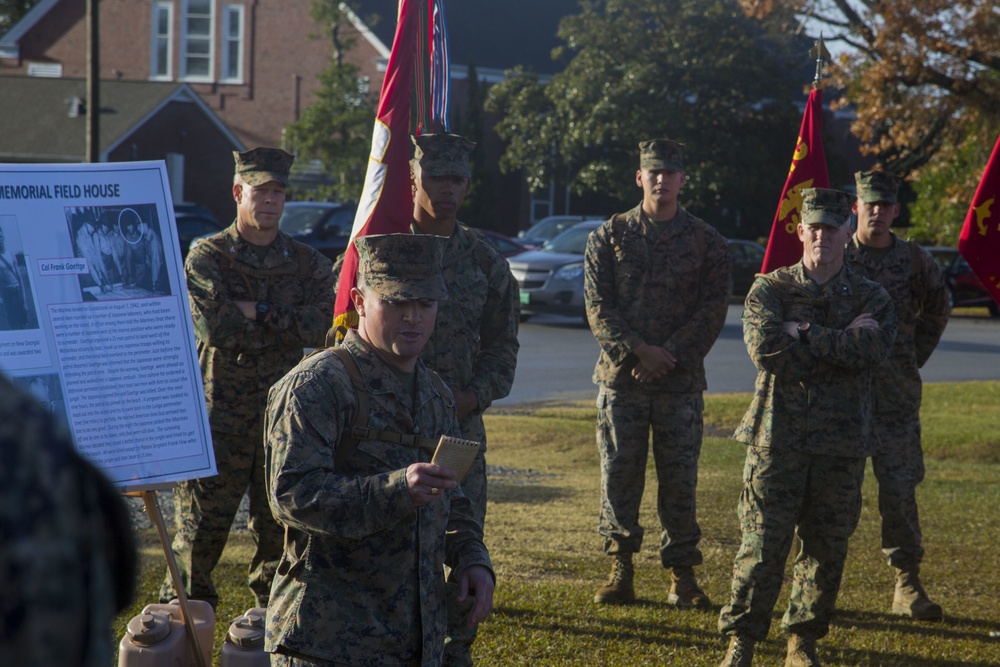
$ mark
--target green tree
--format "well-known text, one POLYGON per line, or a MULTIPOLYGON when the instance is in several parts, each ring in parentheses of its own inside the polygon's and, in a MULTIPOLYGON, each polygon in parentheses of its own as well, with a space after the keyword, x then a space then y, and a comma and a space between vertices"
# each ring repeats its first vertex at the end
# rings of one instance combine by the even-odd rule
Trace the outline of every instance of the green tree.
POLYGON ((39 0, 0 0, 0 35, 2 35, 23 17, 39 0))
POLYGON ((477 143, 470 157, 470 163, 472 174, 470 192, 463 207, 462 219, 468 219, 473 226, 491 229, 498 229, 496 215, 496 199, 494 190, 493 171, 487 164, 485 156, 485 129, 484 108, 486 89, 478 77, 477 67, 471 60, 468 66, 465 114, 456 112, 453 116, 455 132, 477 143))
POLYGON ((910 182, 917 200, 909 205, 910 226, 905 235, 928 245, 955 246, 981 175, 993 150, 993 145, 983 141, 982 137, 989 136, 989 131, 981 126, 972 128, 960 145, 947 148, 952 157, 948 159, 935 159, 917 171, 919 178, 910 182))
POLYGON ((665 136, 685 143, 687 182, 682 198, 685 205, 732 236, 754 237, 767 234, 787 171, 802 113, 790 103, 805 83, 795 69, 807 62, 808 45, 796 45, 780 35, 787 30, 787 18, 776 13, 761 23, 745 18, 735 0, 589 0, 582 3, 582 13, 562 20, 558 35, 565 44, 553 54, 567 65, 545 85, 532 75, 518 69, 490 90, 486 108, 503 114, 496 131, 508 143, 500 165, 505 170, 523 168, 531 188, 542 188, 565 177, 574 193, 605 192, 614 196, 620 207, 633 207, 639 195, 633 178, 638 162, 638 141, 665 136))
POLYGON ((963 220, 1000 125, 1000 14, 994 1, 982 0, 833 0, 819 4, 811 0, 739 0, 749 15, 765 18, 775 11, 794 11, 810 16, 809 29, 822 33, 829 44, 846 47, 831 69, 832 82, 846 92, 842 104, 852 104, 857 114, 851 130, 862 141, 862 152, 874 156, 883 168, 908 177, 919 199, 912 209, 915 234, 953 246, 957 241, 957 230, 963 220))
POLYGON ((343 58, 356 41, 352 25, 336 0, 315 0, 311 9, 312 16, 317 25, 325 27, 333 48, 329 64, 318 76, 320 86, 315 102, 306 108, 299 119, 286 128, 286 142, 300 156, 296 163, 300 169, 311 160, 318 160, 332 182, 313 186, 309 191, 296 194, 342 201, 355 201, 360 197, 367 168, 377 101, 377 96, 369 92, 366 82, 361 79, 359 68, 343 58))

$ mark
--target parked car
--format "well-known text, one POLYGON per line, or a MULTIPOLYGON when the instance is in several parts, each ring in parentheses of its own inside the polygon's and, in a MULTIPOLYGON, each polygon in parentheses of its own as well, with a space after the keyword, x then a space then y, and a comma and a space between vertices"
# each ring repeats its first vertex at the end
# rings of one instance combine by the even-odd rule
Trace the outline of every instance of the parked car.
POLYGON ((490 230, 477 228, 473 231, 500 253, 503 257, 508 258, 537 248, 530 246, 517 239, 513 239, 497 232, 490 230))
POLYGON ((564 231, 585 220, 606 220, 606 217, 587 215, 559 215, 545 217, 526 230, 519 232, 518 237, 523 243, 539 248, 557 236, 564 231))
POLYGON ((327 202, 293 201, 285 204, 283 214, 279 222, 280 229, 293 238, 315 248, 334 262, 345 250, 349 242, 357 206, 353 204, 327 202))
POLYGON ((185 259, 192 244, 195 240, 204 237, 210 236, 222 230, 225 226, 210 212, 197 204, 183 203, 174 204, 174 214, 182 261, 185 259))
POLYGON ((964 307, 987 306, 992 317, 1000 317, 1000 307, 993 299, 980 279, 973 271, 968 263, 956 248, 944 247, 926 247, 943 271, 949 291, 949 300, 951 307, 964 307))
MULTIPOLYGON (((586 321, 584 298, 583 259, 589 233, 604 223, 602 218, 577 223, 537 250, 521 254, 509 261, 512 275, 518 281, 523 321, 538 312, 581 317, 586 321)), ((755 242, 743 240, 728 240, 728 248, 733 266, 731 294, 741 296, 747 293, 762 265, 765 249, 755 242)))
POLYGON ((756 274, 760 273, 765 253, 765 248, 754 242, 746 240, 728 240, 728 249, 732 262, 732 272, 731 295, 736 296, 745 296, 754 282, 756 274))
POLYGON ((593 219, 577 223, 554 238, 538 250, 522 253, 509 260, 511 272, 518 283, 521 308, 521 319, 525 320, 535 314, 546 313, 578 317, 586 321, 584 298, 584 255, 589 234, 603 223, 603 219, 593 219))

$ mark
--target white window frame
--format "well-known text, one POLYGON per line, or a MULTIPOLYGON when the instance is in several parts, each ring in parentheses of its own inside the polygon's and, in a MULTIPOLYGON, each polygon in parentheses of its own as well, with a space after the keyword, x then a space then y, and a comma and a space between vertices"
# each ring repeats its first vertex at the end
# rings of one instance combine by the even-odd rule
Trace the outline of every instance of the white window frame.
POLYGON ((151 27, 150 80, 173 80, 173 56, 174 26, 173 1, 152 2, 151 27), (166 46, 165 74, 158 73, 160 63, 158 56, 159 52, 158 45, 165 42, 166 46), (159 20, 161 13, 166 13, 167 33, 163 34, 158 33, 159 20))
POLYGON ((220 82, 234 84, 242 84, 244 80, 245 26, 245 6, 241 4, 223 4, 222 9, 222 28, 221 63, 220 82), (235 14, 237 29, 235 33, 230 30, 231 24, 231 19, 235 14), (234 44, 236 53, 235 64, 231 60, 230 46, 234 44), (235 70, 233 75, 229 75, 230 70, 235 70))
POLYGON ((193 0, 181 0, 181 39, 180 78, 185 81, 192 82, 210 83, 214 81, 215 65, 215 3, 208 0, 208 20, 209 24, 207 36, 198 35, 194 39, 188 35, 188 21, 190 13, 190 4, 193 0), (188 60, 192 57, 189 53, 189 44, 195 39, 202 41, 207 41, 208 48, 207 59, 207 74, 191 74, 188 70, 188 60))

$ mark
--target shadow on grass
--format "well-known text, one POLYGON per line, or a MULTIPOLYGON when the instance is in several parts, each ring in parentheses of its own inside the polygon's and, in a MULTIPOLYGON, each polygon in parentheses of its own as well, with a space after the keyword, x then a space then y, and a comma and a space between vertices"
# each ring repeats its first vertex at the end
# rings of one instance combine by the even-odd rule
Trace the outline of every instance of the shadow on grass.
POLYGON ((838 665, 876 665, 882 667, 995 667, 999 664, 994 661, 983 661, 977 660, 972 662, 958 658, 937 657, 933 658, 915 656, 897 652, 871 650, 867 651, 861 650, 828 648, 824 649, 820 643, 819 653, 823 664, 838 665))
MULTIPOLYGON (((593 606, 588 613, 562 613, 517 606, 497 605, 492 623, 509 624, 517 628, 517 639, 509 635, 508 640, 530 642, 529 637, 536 633, 560 644, 578 643, 583 653, 613 642, 621 648, 621 643, 634 642, 641 645, 667 647, 709 656, 712 664, 724 654, 727 638, 707 627, 693 627, 691 614, 704 614, 709 617, 717 617, 720 607, 705 612, 679 611, 666 603, 641 600, 628 607, 630 616, 622 617, 622 607, 593 606), (565 640, 554 640, 561 635, 565 640)), ((955 631, 957 626, 988 626, 992 624, 973 619, 931 624, 913 622, 886 614, 858 612, 838 612, 836 625, 848 630, 853 626, 890 635, 934 635, 943 640, 966 639, 985 645, 997 643, 984 631, 981 635, 955 631)), ((892 650, 846 648, 820 640, 819 653, 824 665, 877 665, 881 667, 981 667, 1000 664, 986 659, 970 660, 942 655, 932 657, 920 656, 892 650)), ((786 635, 779 629, 773 627, 768 639, 757 644, 755 665, 783 665, 786 651, 786 635)), ((586 660, 579 662, 560 662, 556 664, 592 664, 586 660)), ((506 645, 506 651, 516 651, 516 646, 506 645)), ((774 619, 780 623, 780 614, 774 619)))
POLYGON ((833 624, 846 629, 856 628, 876 632, 885 632, 924 637, 937 637, 950 640, 982 641, 993 645, 997 644, 997 640, 989 636, 989 632, 998 630, 997 624, 991 621, 947 614, 943 620, 935 622, 919 621, 894 614, 837 609, 833 624))
MULTIPOLYGON (((588 637, 593 640, 603 640, 613 635, 617 640, 632 640, 647 643, 663 643, 666 635, 678 634, 683 636, 677 643, 688 646, 694 641, 704 642, 709 649, 715 650, 723 645, 724 638, 718 633, 691 627, 688 623, 670 624, 669 619, 659 615, 656 620, 642 620, 635 618, 623 618, 616 612, 621 607, 606 607, 595 604, 584 619, 579 612, 560 614, 519 607, 497 606, 493 614, 496 619, 517 623, 518 629, 545 632, 557 631, 566 635, 588 637)), ((629 608, 653 610, 660 608, 681 614, 687 614, 692 612, 679 612, 669 605, 640 601, 629 608)), ((713 612, 696 612, 708 614, 713 612)))

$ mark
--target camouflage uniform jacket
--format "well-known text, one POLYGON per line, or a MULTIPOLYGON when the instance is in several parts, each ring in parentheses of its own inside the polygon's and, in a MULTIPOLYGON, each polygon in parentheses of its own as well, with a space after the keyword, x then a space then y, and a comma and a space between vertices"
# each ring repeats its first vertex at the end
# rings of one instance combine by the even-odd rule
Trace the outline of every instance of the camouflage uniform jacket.
POLYGON ((731 264, 726 241, 714 228, 681 208, 672 220, 655 224, 644 214, 641 205, 624 214, 616 215, 589 235, 585 257, 585 299, 588 320, 601 349, 593 377, 594 383, 614 388, 640 387, 679 393, 699 392, 707 389, 704 360, 722 329, 727 311, 731 264), (637 359, 632 351, 643 343, 663 346, 678 358, 676 367, 656 383, 640 384, 630 376, 637 359))
POLYGON ((480 415, 494 401, 507 396, 513 383, 518 349, 519 300, 516 285, 506 260, 492 247, 463 225, 458 225, 447 243, 442 264, 442 273, 449 292, 448 300, 439 303, 435 328, 421 355, 421 359, 439 374, 448 385, 474 393, 478 400, 480 415))
POLYGON ((783 451, 846 457, 867 457, 872 443, 871 409, 872 369, 888 356, 897 332, 897 319, 888 294, 878 283, 867 280, 847 267, 821 286, 806 276, 801 262, 757 277, 746 299, 743 318, 745 344, 758 372, 754 397, 733 437, 746 444, 783 451), (781 330, 785 321, 809 322, 808 342, 802 342, 781 330), (871 313, 879 323, 878 330, 855 328, 845 332, 845 327, 863 313, 871 313))
POLYGON ((76 452, 68 431, 40 404, 0 376, 0 558, 0 664, 33 667, 72 665, 76 667, 107 667, 113 660, 110 626, 117 613, 130 603, 138 560, 126 510, 119 491, 76 452))
POLYGON ((918 369, 924 365, 937 345, 946 326, 950 312, 946 285, 942 272, 930 254, 916 244, 900 239, 893 234, 894 243, 888 254, 877 264, 861 247, 856 235, 846 246, 845 263, 860 274, 881 284, 890 294, 899 320, 899 329, 890 358, 874 370, 874 404, 876 413, 918 413, 921 401, 922 385, 918 369))
POLYGON ((254 248, 239 236, 234 224, 211 239, 203 240, 190 250, 185 266, 187 285, 207 403, 208 415, 212 429, 220 432, 249 434, 260 433, 269 388, 302 358, 303 348, 321 346, 333 314, 335 290, 330 260, 311 248, 296 243, 280 232, 261 262, 254 248), (260 324, 246 318, 233 302, 238 300, 266 301, 272 305, 268 322, 260 324), (307 250, 308 264, 302 277, 299 246, 307 250), (207 246, 217 238, 228 259, 207 246), (244 271, 258 272, 255 277, 244 271))
MULTIPOLYGON (((285 549, 274 580, 267 618, 266 650, 274 651, 278 644, 316 658, 352 665, 438 665, 442 660, 446 627, 445 584, 442 567, 446 563, 460 571, 474 564, 492 568, 480 525, 472 516, 469 502, 459 489, 443 493, 441 499, 415 510, 409 499, 404 471, 409 464, 430 460, 431 451, 383 441, 361 440, 341 471, 334 468, 334 456, 344 431, 352 427, 357 397, 347 370, 332 351, 321 350, 305 359, 272 389, 267 413, 265 450, 269 501, 275 518, 286 527, 285 549)), ((342 342, 354 357, 369 390, 369 428, 436 438, 441 434, 458 435, 453 396, 441 394, 421 361, 416 366, 416 389, 412 406, 402 399, 406 394, 398 378, 353 329, 342 342)))

